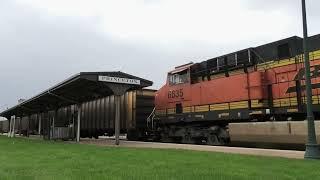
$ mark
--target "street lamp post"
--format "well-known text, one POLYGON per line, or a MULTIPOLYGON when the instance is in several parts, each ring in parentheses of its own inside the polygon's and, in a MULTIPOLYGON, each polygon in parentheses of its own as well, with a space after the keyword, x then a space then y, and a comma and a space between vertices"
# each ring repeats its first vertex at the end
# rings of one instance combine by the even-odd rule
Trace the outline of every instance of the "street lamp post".
POLYGON ((302 8, 303 26, 303 30, 304 38, 303 42, 304 52, 305 72, 305 77, 307 105, 307 115, 308 131, 308 135, 306 147, 305 156, 304 154, 305 159, 320 159, 320 151, 319 146, 317 143, 315 129, 314 117, 312 107, 312 89, 311 85, 310 68, 309 56, 308 45, 308 33, 307 28, 306 9, 306 5, 305 0, 302 0, 302 8))

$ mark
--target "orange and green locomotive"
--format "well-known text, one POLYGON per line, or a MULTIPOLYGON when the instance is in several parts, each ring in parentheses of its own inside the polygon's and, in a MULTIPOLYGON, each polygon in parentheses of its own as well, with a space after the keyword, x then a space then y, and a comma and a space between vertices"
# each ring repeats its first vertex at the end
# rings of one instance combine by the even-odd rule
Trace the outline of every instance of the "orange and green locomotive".
MULTIPOLYGON (((237 138, 231 131, 244 135, 248 134, 257 135, 265 133, 285 135, 277 137, 286 141, 287 131, 294 133, 295 122, 305 119, 306 113, 306 104, 302 38, 295 36, 289 38, 256 47, 246 49, 214 58, 198 63, 191 63, 180 66, 169 72, 166 84, 157 91, 155 98, 155 115, 153 119, 153 127, 163 142, 172 141, 188 143, 205 143, 211 145, 227 144, 237 138)), ((320 34, 308 38, 310 54, 314 113, 317 118, 320 114, 320 34)))

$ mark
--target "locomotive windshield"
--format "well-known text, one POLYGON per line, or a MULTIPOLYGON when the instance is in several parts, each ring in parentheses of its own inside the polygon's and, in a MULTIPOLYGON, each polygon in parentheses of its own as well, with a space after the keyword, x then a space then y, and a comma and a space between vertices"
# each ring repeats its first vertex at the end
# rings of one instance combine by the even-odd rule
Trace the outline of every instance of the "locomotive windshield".
POLYGON ((188 83, 189 81, 189 71, 187 70, 185 70, 180 72, 174 73, 169 73, 168 76, 168 81, 170 85, 174 85, 188 83))

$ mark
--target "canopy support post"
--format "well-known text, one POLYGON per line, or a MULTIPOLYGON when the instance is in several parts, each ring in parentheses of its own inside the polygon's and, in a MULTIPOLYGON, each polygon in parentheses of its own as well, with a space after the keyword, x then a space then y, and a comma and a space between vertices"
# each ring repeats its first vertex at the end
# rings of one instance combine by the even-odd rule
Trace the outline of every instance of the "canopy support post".
POLYGON ((15 122, 16 116, 14 114, 13 119, 13 124, 12 129, 13 129, 11 137, 15 137, 15 122))
POLYGON ((41 135, 41 125, 42 117, 42 113, 40 113, 38 117, 38 122, 39 120, 38 125, 38 133, 40 137, 41 135))
POLYGON ((120 141, 120 110, 121 96, 117 95, 115 95, 115 102, 116 106, 115 117, 115 144, 118 145, 119 145, 120 141))
POLYGON ((77 113, 77 128, 76 141, 79 142, 80 142, 80 129, 81 115, 81 104, 78 104, 77 107, 78 112, 77 113))
POLYGON ((7 134, 8 137, 12 136, 11 135, 11 127, 12 119, 12 115, 9 121, 8 119, 9 123, 9 130, 7 134))
POLYGON ((22 136, 22 131, 21 133, 22 129, 22 114, 19 118, 19 127, 18 125, 19 131, 19 136, 22 136))
POLYGON ((30 131, 29 133, 30 129, 30 126, 31 116, 29 113, 28 117, 28 121, 27 130, 27 137, 29 137, 30 133, 29 135, 30 131))
POLYGON ((52 132, 51 130, 52 134, 51 132, 52 139, 56 139, 55 134, 55 122, 59 120, 57 119, 58 115, 58 109, 57 107, 54 111, 54 115, 52 121, 52 132))
POLYGON ((51 125, 51 120, 50 113, 51 112, 47 111, 47 117, 48 115, 47 122, 47 139, 50 140, 50 130, 51 126, 50 123, 51 125))

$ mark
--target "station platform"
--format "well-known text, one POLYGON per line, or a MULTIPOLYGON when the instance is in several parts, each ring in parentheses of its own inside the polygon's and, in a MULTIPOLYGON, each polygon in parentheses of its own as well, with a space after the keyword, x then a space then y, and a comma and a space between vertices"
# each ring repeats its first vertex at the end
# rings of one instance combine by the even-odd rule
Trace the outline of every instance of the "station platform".
POLYGON ((152 142, 131 141, 123 140, 121 141, 119 146, 114 145, 114 139, 93 139, 85 138, 80 140, 80 144, 89 144, 101 146, 118 147, 141 148, 145 148, 168 149, 172 149, 193 150, 197 151, 218 152, 236 154, 252 155, 256 156, 260 156, 279 157, 283 158, 304 159, 304 151, 288 150, 265 149, 255 148, 232 147, 220 146, 195 145, 187 144, 162 143, 152 142))

